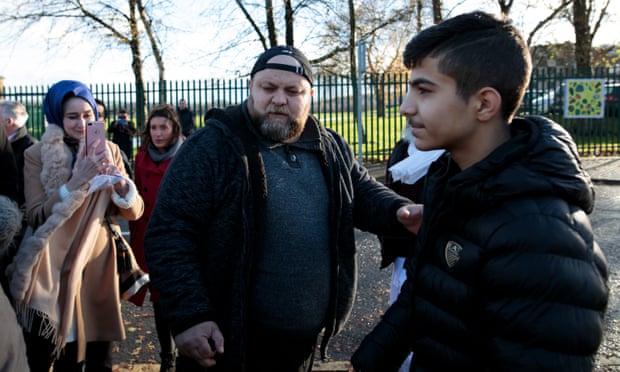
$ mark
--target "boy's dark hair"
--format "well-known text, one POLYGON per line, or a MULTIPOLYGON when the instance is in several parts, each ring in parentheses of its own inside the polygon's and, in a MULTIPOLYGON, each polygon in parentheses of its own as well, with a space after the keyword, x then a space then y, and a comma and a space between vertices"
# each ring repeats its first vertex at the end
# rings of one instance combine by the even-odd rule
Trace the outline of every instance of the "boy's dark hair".
POLYGON ((502 97, 501 117, 510 122, 518 108, 529 83, 531 72, 531 57, 527 45, 522 36, 509 19, 496 17, 487 13, 477 11, 456 16, 424 30, 412 38, 406 46, 403 55, 404 65, 410 69, 416 66, 426 57, 439 58, 438 67, 440 72, 455 79, 457 87, 457 93, 466 100, 479 89, 486 86, 496 89, 502 97))

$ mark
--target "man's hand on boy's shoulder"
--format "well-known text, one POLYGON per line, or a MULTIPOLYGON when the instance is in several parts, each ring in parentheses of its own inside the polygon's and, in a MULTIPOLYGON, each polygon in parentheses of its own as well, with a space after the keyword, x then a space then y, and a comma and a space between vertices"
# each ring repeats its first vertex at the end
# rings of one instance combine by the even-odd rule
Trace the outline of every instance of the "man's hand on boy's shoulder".
POLYGON ((422 221, 423 211, 423 204, 410 204, 402 207, 398 209, 397 213, 397 217, 399 221, 406 229, 415 234, 417 234, 420 227, 422 221))

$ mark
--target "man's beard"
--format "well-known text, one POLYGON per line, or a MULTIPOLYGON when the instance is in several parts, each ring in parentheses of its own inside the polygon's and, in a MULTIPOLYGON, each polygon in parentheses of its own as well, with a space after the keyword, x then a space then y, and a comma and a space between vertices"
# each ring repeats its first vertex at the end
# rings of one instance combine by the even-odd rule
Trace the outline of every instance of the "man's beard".
POLYGON ((264 117, 260 118, 261 120, 259 128, 260 133, 266 138, 275 142, 283 142, 292 138, 299 136, 303 130, 304 125, 298 121, 293 120, 289 117, 279 117, 270 119, 266 118, 269 113, 286 113, 288 116, 288 112, 277 110, 270 110, 264 117))

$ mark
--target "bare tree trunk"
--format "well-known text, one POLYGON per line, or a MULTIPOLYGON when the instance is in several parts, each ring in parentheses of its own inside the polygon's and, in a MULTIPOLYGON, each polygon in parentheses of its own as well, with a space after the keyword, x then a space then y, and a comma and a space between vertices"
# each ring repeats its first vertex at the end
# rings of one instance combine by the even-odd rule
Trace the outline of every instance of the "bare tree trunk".
MULTIPOLYGON (((590 62, 591 50, 591 42, 588 18, 589 12, 587 8, 586 0, 573 0, 573 22, 575 34, 575 61, 578 75, 582 77, 587 77, 591 76, 591 66, 590 62)), ((589 119, 582 118, 578 120, 577 125, 585 131, 585 133, 591 133, 593 121, 589 119)))
POLYGON ((510 13, 511 8, 513 4, 513 0, 498 0, 498 6, 499 4, 501 14, 508 16, 510 13))
POLYGON ((145 9, 141 0, 137 0, 137 5, 142 23, 144 25, 146 33, 149 39, 154 58, 158 67, 159 103, 164 103, 167 101, 165 71, 164 63, 159 46, 151 25, 151 20, 145 9))
POLYGON ((272 0, 265 0, 266 20, 268 35, 269 39, 270 47, 278 46, 276 27, 275 29, 275 23, 273 11, 273 4, 272 0))
MULTIPOLYGON (((349 50, 350 72, 350 76, 352 84, 353 96, 357 97, 357 72, 356 49, 356 22, 355 7, 354 0, 348 0, 349 16, 349 50)), ((357 99, 358 98, 354 98, 354 112, 358 113, 357 112, 357 99)))
POLYGON ((294 46, 294 12, 292 7, 291 0, 284 0, 285 6, 285 24, 286 36, 285 34, 286 41, 286 45, 294 46))
POLYGON ((573 21, 575 33, 575 58, 577 71, 584 76, 589 76, 591 69, 591 41, 586 0, 573 0, 573 21))
MULTIPOLYGON (((424 24, 423 22, 422 11, 424 6, 423 1, 424 0, 415 0, 416 4, 416 25, 418 33, 422 29, 424 24)), ((435 2, 438 0, 433 0, 433 17, 435 20, 435 2)))
MULTIPOLYGON (((432 0, 433 18, 434 24, 438 24, 438 23, 442 22, 443 18, 442 11, 442 1, 440 0, 432 0)), ((418 2, 421 4, 422 2, 423 1, 418 2)), ((421 30, 421 28, 418 29, 421 30)))
POLYGON ((235 0, 237 5, 241 10, 246 18, 250 23, 253 29, 256 33, 259 38, 261 43, 263 47, 266 51, 269 47, 266 39, 260 28, 256 23, 243 4, 241 0, 235 0))
MULTIPOLYGON (((356 40, 357 37, 356 32, 356 22, 355 5, 354 0, 348 0, 349 16, 349 50, 350 70, 354 107, 354 115, 356 122, 359 122, 360 118, 358 118, 358 108, 361 104, 358 99, 358 92, 360 88, 357 81, 358 70, 357 68, 356 49, 357 45, 356 40)), ((365 137, 363 133, 358 133, 358 143, 363 142, 365 137)))
POLYGON ((136 16, 137 0, 129 0, 130 10, 129 8, 130 17, 129 22, 131 38, 129 42, 132 54, 132 70, 134 74, 136 86, 136 119, 138 128, 142 130, 146 114, 146 101, 144 85, 144 81, 142 73, 142 61, 140 49, 140 42, 138 25, 138 21, 136 16))

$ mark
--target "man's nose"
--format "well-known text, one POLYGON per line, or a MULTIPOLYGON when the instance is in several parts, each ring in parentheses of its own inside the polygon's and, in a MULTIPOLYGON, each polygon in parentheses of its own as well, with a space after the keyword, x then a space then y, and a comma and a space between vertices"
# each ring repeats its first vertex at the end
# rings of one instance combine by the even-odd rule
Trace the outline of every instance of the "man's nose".
POLYGON ((277 90, 277 91, 273 93, 272 100, 272 101, 274 104, 281 105, 286 104, 286 95, 283 91, 277 90))

